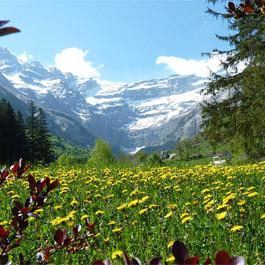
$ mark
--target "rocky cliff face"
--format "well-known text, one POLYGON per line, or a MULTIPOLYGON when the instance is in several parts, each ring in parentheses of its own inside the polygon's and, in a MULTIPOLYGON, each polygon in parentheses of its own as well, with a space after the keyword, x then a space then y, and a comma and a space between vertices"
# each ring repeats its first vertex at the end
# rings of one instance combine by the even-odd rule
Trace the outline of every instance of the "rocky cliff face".
POLYGON ((194 135, 199 131, 200 121, 200 112, 198 104, 202 99, 200 92, 206 81, 196 76, 172 76, 168 78, 138 82, 129 84, 117 83, 91 79, 81 79, 69 73, 64 74, 54 67, 46 68, 38 62, 22 63, 8 50, 0 47, 0 85, 3 91, 7 91, 24 102, 33 100, 49 114, 50 127, 54 133, 61 135, 82 146, 91 145, 94 139, 90 134, 106 139, 114 146, 118 146, 126 150, 131 150, 146 146, 155 146, 177 141, 181 138, 194 135))

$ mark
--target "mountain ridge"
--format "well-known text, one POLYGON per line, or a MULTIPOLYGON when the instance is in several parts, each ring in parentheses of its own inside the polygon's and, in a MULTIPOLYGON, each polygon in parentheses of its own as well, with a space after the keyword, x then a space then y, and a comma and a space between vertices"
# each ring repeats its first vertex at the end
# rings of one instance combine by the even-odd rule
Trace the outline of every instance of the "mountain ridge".
POLYGON ((199 104, 203 99, 200 92, 204 88, 206 80, 196 76, 181 76, 173 75, 167 78, 147 80, 128 84, 122 83, 117 83, 89 78, 79 78, 70 73, 65 74, 54 67, 44 67, 41 63, 34 61, 27 63, 20 62, 8 49, 0 48, 0 86, 24 102, 32 100, 49 114, 50 123, 56 127, 55 133, 83 146, 93 146, 94 136, 105 139, 113 146, 118 146, 123 149, 135 149, 165 145, 169 142, 177 142, 180 138, 193 136, 199 131, 200 121, 200 115, 199 104), (73 131, 74 127, 79 129, 73 131), (89 140, 86 140, 86 133, 89 140))

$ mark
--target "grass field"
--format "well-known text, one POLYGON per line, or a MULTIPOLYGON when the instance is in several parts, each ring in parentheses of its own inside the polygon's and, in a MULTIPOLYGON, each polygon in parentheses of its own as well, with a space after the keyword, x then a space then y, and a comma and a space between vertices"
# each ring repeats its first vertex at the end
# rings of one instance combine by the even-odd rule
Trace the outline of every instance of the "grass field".
MULTIPOLYGON (((249 265, 264 264, 265 256, 265 163, 250 165, 238 166, 214 167, 209 165, 193 166, 186 168, 167 167, 105 168, 88 168, 84 167, 66 168, 55 166, 34 169, 30 172, 38 179, 49 176, 53 179, 60 178, 60 187, 50 193, 46 207, 38 212, 40 219, 31 218, 26 237, 21 246, 13 251, 15 260, 18 252, 22 252, 33 264, 35 259, 35 253, 54 243, 54 231, 59 228, 71 230, 73 226, 80 223, 85 230, 85 222, 95 223, 96 236, 90 239, 90 247, 68 256, 65 251, 58 251, 51 256, 51 264, 88 264, 95 259, 111 257, 118 264, 115 254, 124 249, 131 255, 139 257, 144 263, 156 255, 162 257, 163 261, 172 262, 170 246, 174 240, 178 239, 184 242, 190 250, 190 255, 200 255, 203 260, 214 255, 217 250, 225 249, 234 255, 243 255, 249 265)), ((23 179, 10 181, 0 190, 1 209, 0 224, 7 227, 11 215, 10 206, 15 199, 23 201, 29 195, 28 182, 23 179)))

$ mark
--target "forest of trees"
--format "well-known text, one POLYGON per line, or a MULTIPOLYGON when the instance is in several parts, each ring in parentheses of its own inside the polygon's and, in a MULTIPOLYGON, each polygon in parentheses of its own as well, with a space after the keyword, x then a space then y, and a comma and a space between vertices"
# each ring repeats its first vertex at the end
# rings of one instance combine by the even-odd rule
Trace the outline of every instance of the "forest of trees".
POLYGON ((0 164, 10 164, 22 157, 32 162, 50 163, 53 159, 53 153, 51 147, 50 136, 47 127, 45 115, 42 109, 36 107, 32 101, 30 102, 28 110, 28 116, 24 122, 24 120, 20 112, 15 112, 10 103, 3 99, 0 102, 0 164))

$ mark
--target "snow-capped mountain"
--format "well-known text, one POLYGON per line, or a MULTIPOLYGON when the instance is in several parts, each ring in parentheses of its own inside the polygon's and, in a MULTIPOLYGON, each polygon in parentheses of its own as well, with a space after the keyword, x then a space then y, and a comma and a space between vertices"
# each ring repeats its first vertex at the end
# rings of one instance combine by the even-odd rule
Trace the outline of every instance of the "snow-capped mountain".
POLYGON ((22 63, 8 50, 0 47, 0 87, 24 101, 33 100, 48 113, 52 124, 57 126, 55 131, 58 135, 64 133, 65 138, 70 138, 73 142, 83 145, 90 144, 86 137, 92 139, 89 133, 98 138, 104 138, 114 146, 118 146, 127 151, 137 150, 142 147, 164 145, 171 142, 176 143, 180 138, 194 135, 199 131, 200 121, 200 112, 198 103, 202 100, 201 90, 207 81, 195 76, 172 76, 168 78, 138 82, 129 84, 111 82, 91 79, 79 78, 70 73, 64 74, 59 70, 53 67, 44 67, 41 63, 34 61, 27 63, 22 63), (75 130, 77 126, 82 133, 78 134, 75 130))

